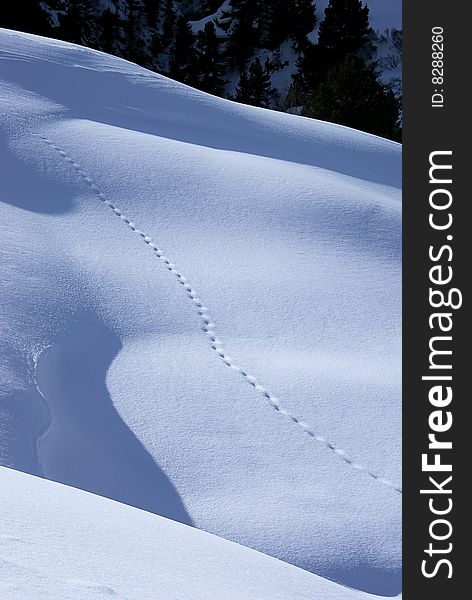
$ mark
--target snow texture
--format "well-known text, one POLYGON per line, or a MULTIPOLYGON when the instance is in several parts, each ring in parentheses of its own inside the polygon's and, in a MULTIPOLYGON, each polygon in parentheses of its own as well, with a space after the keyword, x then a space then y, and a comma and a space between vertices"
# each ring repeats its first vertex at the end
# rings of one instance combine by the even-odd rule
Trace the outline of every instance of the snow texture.
MULTIPOLYGON (((6 466, 78 488, 182 522, 255 549, 352 588, 390 597, 400 592, 401 530, 400 300, 401 296, 400 145, 340 126, 241 105, 201 93, 122 60, 66 43, 0 30, 1 299, 0 462, 6 466)), ((13 506, 3 525, 25 529, 38 551, 18 549, 21 561, 12 560, 8 586, 28 585, 33 567, 48 599, 52 554, 70 556, 70 567, 59 557, 64 582, 86 554, 98 561, 88 579, 109 571, 108 584, 124 597, 134 597, 123 581, 123 561, 132 559, 133 578, 147 569, 149 595, 155 598, 157 537, 170 544, 179 530, 200 548, 210 538, 209 552, 229 562, 234 576, 245 569, 231 553, 235 547, 243 562, 259 555, 138 511, 5 470, 13 506), (67 518, 47 514, 69 504, 67 518), (98 524, 107 517, 107 532, 98 524)), ((300 597, 319 598, 369 598, 263 557, 259 560, 308 583, 300 597)), ((195 579, 204 591, 184 592, 198 566, 173 550, 178 569, 175 594, 161 598, 209 598, 205 573, 195 579)), ((283 579, 261 565, 262 592, 231 586, 238 598, 297 598, 276 583, 283 579)), ((217 597, 231 598, 225 587, 217 597)))
POLYGON ((1 599, 52 600, 132 599, 147 600, 334 600, 378 600, 379 597, 347 589, 307 572, 257 552, 198 530, 104 498, 8 469, 0 468, 0 500, 2 507, 0 526, 0 595, 1 599))

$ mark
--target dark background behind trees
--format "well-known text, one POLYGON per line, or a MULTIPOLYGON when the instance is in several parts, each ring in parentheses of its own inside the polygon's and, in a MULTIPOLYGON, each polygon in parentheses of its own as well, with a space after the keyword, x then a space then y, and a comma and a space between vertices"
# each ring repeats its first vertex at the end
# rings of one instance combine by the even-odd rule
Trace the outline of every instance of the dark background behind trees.
MULTIPOLYGON (((274 108, 342 124, 396 140, 401 138, 399 97, 379 79, 379 67, 375 59, 375 47, 379 38, 370 28, 368 7, 359 0, 331 0, 323 15, 318 15, 313 0, 231 0, 225 11, 221 9, 223 0, 3 0, 0 7, 0 26, 57 38, 87 46, 119 56, 207 92, 257 106, 274 108), (288 65, 287 52, 293 61, 290 86, 281 92, 273 83, 288 65)), ((388 32, 401 53, 401 31, 388 32)))

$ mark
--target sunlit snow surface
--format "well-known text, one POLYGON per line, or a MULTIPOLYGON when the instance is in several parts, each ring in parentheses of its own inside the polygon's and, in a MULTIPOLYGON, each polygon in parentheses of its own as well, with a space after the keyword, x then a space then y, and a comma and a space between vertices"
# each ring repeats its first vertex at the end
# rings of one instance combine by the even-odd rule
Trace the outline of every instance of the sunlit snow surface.
POLYGON ((96 600, 108 598, 124 600, 380 600, 377 596, 344 588, 317 576, 249 549, 178 523, 103 498, 0 467, 0 500, 4 517, 0 522, 0 597, 4 600, 96 600))
MULTIPOLYGON (((0 30, 1 372, 0 378, 0 463, 150 511, 227 538, 351 587, 378 594, 397 595, 400 590, 400 414, 401 146, 379 138, 334 125, 240 105, 209 96, 108 55, 48 39, 0 30)), ((177 525, 68 489, 4 470, 10 500, 2 517, 6 543, 0 540, 2 568, 14 590, 29 585, 28 568, 55 591, 57 582, 44 573, 55 570, 54 552, 75 552, 78 565, 87 543, 95 547, 123 598, 214 598, 204 592, 190 596, 178 585, 174 596, 158 592, 160 570, 148 581, 149 596, 120 587, 124 558, 141 563, 157 555, 132 555, 130 536, 150 541, 164 537, 171 545, 177 525), (10 562, 8 536, 22 538, 25 529, 34 547, 51 544, 51 551, 39 553, 19 543, 10 562), (100 533, 101 514, 110 508, 111 527, 127 529, 121 540, 108 530, 100 533), (40 522, 49 504, 62 514, 40 522), (75 510, 62 515, 70 499, 75 510), (117 555, 102 550, 112 544, 117 555), (40 539, 47 523, 48 540, 40 539)), ((304 598, 368 598, 273 561, 274 571, 287 569, 308 583, 304 598)), ((234 546, 185 528, 196 548, 209 542, 208 552, 244 569, 233 557, 234 546)), ((233 597, 259 599, 267 597, 248 584, 247 590, 233 597)), ((57 568, 60 577, 72 578, 73 568, 63 561, 57 568)), ((175 542, 175 562, 187 561, 175 542)), ((255 555, 237 547, 248 563, 255 555)), ((297 598, 291 591, 282 591, 279 598, 297 598)), ((69 591, 44 597, 71 598, 69 591)))

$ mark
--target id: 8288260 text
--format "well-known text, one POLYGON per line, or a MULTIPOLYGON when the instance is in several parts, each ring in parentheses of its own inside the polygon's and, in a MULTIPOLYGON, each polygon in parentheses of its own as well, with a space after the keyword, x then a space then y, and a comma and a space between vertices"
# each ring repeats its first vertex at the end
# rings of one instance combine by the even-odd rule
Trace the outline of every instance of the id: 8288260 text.
POLYGON ((432 108, 443 108, 444 104, 444 31, 442 26, 434 26, 431 31, 432 35, 431 36, 432 43, 431 50, 431 82, 433 86, 433 91, 431 101, 432 108))

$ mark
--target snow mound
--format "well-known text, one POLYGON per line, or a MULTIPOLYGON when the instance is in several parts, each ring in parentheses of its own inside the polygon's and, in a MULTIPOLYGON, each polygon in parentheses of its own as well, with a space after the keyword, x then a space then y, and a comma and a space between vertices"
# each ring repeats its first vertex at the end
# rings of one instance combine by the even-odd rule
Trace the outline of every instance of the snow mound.
POLYGON ((69 600, 73 598, 83 600, 103 598, 154 600, 303 600, 374 600, 379 597, 346 589, 312 574, 252 550, 198 530, 128 506, 81 491, 0 467, 0 499, 2 507, 2 517, 0 524, 0 597, 9 600, 69 600))
POLYGON ((401 521, 400 454, 401 149, 398 144, 340 126, 240 105, 206 95, 119 59, 63 42, 0 30, 1 288, 0 461, 3 465, 75 487, 201 528, 354 588, 394 596, 400 588, 401 521))

